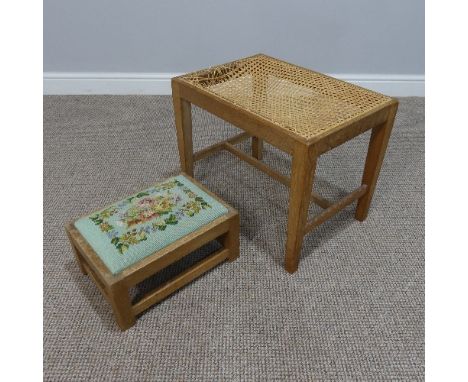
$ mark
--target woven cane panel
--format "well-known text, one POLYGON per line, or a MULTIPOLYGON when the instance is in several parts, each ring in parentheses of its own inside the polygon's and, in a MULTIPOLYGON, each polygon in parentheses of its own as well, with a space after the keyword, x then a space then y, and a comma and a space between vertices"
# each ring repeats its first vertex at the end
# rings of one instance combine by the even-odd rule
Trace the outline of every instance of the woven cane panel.
POLYGON ((262 55, 259 55, 183 75, 181 79, 216 95, 306 139, 310 139, 351 119, 389 102, 391 98, 369 90, 302 68, 262 55))

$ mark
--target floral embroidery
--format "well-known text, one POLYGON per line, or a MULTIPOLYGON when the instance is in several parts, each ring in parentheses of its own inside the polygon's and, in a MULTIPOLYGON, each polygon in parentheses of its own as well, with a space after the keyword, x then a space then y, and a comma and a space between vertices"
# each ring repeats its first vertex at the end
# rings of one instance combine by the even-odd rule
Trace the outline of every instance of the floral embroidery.
POLYGON ((118 210, 114 207, 110 207, 102 211, 91 217, 90 218, 94 223, 98 225, 104 222, 104 219, 106 219, 110 217, 116 213, 117 211, 118 210))
POLYGON ((178 200, 170 196, 164 196, 158 195, 154 197, 145 197, 139 200, 122 215, 122 220, 126 223, 128 227, 149 221, 161 215, 167 214, 172 211, 178 200))
POLYGON ((89 217, 96 226, 109 237, 110 241, 121 254, 125 253, 131 246, 147 240, 148 236, 164 230, 169 226, 178 224, 181 220, 195 216, 203 210, 211 207, 203 198, 199 196, 177 179, 172 179, 134 195, 89 217), (183 194, 177 193, 178 189, 182 190, 183 194))

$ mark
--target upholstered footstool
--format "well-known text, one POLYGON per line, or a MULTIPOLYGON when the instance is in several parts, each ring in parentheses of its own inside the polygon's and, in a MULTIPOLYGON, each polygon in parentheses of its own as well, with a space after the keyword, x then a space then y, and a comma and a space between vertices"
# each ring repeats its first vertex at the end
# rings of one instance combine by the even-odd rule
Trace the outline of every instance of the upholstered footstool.
POLYGON ((139 192, 90 215, 79 219, 65 227, 82 273, 89 275, 112 306, 117 323, 122 330, 126 330, 134 324, 137 315, 165 298, 218 264, 225 260, 235 260, 239 254, 239 217, 237 211, 208 191, 202 185, 185 175, 179 175, 139 192), (132 305, 129 289, 212 240, 221 242, 222 248, 149 293, 132 305))

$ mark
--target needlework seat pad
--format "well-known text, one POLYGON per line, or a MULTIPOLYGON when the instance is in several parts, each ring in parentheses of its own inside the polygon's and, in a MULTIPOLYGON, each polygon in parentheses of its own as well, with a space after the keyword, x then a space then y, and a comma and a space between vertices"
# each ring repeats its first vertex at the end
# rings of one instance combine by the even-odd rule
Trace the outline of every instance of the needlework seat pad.
POLYGON ((182 174, 164 181, 115 203, 108 207, 76 221, 75 226, 105 264, 112 274, 117 274, 126 268, 130 266, 227 213, 227 208, 199 188, 182 174))

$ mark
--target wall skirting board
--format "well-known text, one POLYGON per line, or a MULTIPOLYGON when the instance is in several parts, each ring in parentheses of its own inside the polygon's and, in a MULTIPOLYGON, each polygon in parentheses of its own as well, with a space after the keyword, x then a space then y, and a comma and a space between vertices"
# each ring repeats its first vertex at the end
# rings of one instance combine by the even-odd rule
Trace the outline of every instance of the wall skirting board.
MULTIPOLYGON (((128 94, 167 95, 171 94, 170 79, 180 73, 89 73, 45 72, 43 78, 43 94, 48 95, 107 94, 123 95, 128 94)), ((425 79, 424 75, 352 74, 330 74, 331 76, 392 96, 424 96, 425 79)))

